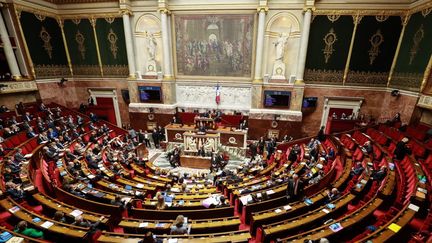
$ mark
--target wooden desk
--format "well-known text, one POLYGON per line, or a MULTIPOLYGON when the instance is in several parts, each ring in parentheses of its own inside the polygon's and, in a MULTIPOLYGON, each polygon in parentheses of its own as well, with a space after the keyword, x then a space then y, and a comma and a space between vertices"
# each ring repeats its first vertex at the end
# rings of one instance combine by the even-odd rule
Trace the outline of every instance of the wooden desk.
MULTIPOLYGON (((74 208, 74 207, 46 196, 42 194, 38 193, 33 195, 34 200, 35 199, 42 204, 42 206, 52 210, 53 212, 60 211, 71 217, 70 213, 74 211, 77 208, 74 208)), ((97 222, 102 216, 106 217, 101 221, 102 224, 107 225, 110 215, 105 214, 105 215, 92 212, 84 210, 85 209, 80 209, 83 213, 81 216, 86 220, 93 222, 97 222)))
MULTIPOLYGON (((215 130, 207 130, 207 134, 218 134, 220 138, 220 144, 228 146, 236 147, 240 147, 246 149, 248 144, 246 143, 247 137, 247 131, 239 130, 234 130, 230 127, 220 127, 215 130)), ((165 125, 166 142, 170 142, 183 143, 184 140, 183 135, 184 132, 196 132, 195 126, 191 126, 185 125, 182 126, 178 124, 170 124, 166 126, 165 125)))
POLYGON ((21 209, 12 214, 18 219, 23 220, 29 223, 30 227, 36 227, 41 230, 47 231, 68 237, 72 238, 83 239, 87 234, 88 228, 80 227, 68 224, 61 223, 54 220, 32 212, 20 206, 11 200, 9 199, 5 199, 0 201, 0 205, 7 211, 13 207, 17 206, 21 209), (41 226, 45 221, 49 221, 55 224, 46 229, 41 226), (34 223, 32 219, 36 217, 40 217, 41 221, 34 223))
POLYGON ((185 155, 181 155, 180 158, 180 163, 182 167, 196 168, 201 169, 209 169, 211 164, 211 158, 209 157, 193 156, 185 155))

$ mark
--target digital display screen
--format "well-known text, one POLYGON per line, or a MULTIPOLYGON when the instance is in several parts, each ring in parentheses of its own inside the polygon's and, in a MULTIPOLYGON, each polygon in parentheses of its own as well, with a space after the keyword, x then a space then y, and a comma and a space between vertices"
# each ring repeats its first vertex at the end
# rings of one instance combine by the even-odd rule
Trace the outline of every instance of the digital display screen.
POLYGON ((161 87, 155 86, 139 86, 138 88, 140 100, 143 102, 161 102, 161 87))
POLYGON ((303 108, 312 108, 317 106, 318 97, 305 97, 303 100, 303 108))
POLYGON ((290 98, 291 92, 289 91, 273 91, 267 90, 265 91, 264 92, 264 105, 265 107, 284 108, 289 108, 290 102, 290 98))

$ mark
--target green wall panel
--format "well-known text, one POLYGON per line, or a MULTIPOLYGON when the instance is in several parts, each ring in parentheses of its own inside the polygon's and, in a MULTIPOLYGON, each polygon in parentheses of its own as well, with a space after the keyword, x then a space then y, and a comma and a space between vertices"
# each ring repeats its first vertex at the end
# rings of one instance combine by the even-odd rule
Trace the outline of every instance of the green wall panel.
POLYGON ((391 66, 399 38, 402 26, 401 23, 401 18, 398 16, 390 16, 386 21, 380 22, 377 21, 375 16, 364 16, 358 27, 352 53, 352 58, 350 64, 350 70, 356 71, 389 72, 391 66), (379 52, 373 63, 371 65, 370 60, 369 51, 371 50, 372 46, 370 39, 379 29, 383 37, 383 41, 381 45, 379 45, 379 52))
POLYGON ((406 88, 412 90, 418 91, 427 65, 432 52, 432 12, 427 15, 423 15, 421 11, 411 15, 411 16, 407 25, 399 52, 397 61, 390 85, 394 87, 406 88))
POLYGON ((115 18, 113 22, 109 23, 105 18, 97 19, 96 28, 101 57, 103 65, 127 65, 127 57, 125 41, 123 25, 123 21, 122 18, 115 18), (112 37, 110 42, 109 37, 112 37), (114 49, 116 52, 114 56, 114 49))
POLYGON ((64 31, 66 36, 68 48, 73 66, 78 65, 99 65, 98 60, 93 29, 88 19, 81 19, 78 24, 74 23, 72 20, 64 20, 64 31), (82 47, 77 40, 82 40, 82 47), (80 38, 79 32, 82 36, 80 38))
POLYGON ((355 84, 377 86, 386 86, 387 84, 388 76, 394 56, 402 27, 400 16, 390 16, 383 22, 378 21, 376 16, 364 16, 357 28, 356 37, 354 43, 347 81, 350 84, 355 84), (377 53, 373 62, 371 59, 371 53, 377 53), (374 35, 380 31, 381 35, 374 35), (376 45, 376 48, 374 48, 373 41, 376 45), (374 37, 374 41, 370 40, 374 37))
POLYGON ((320 15, 315 17, 311 25, 311 29, 309 38, 308 51, 306 66, 305 80, 310 83, 342 83, 343 79, 343 74, 347 58, 354 25, 352 16, 340 16, 337 20, 332 22, 327 15, 320 15), (336 39, 331 47, 329 44, 331 43, 329 34, 332 29, 336 39), (328 56, 327 62, 326 60, 326 56, 324 52, 326 49, 334 51, 328 56))
POLYGON ((46 17, 41 21, 32 13, 22 11, 20 21, 31 58, 35 66, 40 65, 67 65, 67 60, 60 28, 57 22, 54 18, 46 17), (42 27, 46 31, 44 36, 49 37, 44 39, 50 41, 45 44, 41 37, 42 27), (51 55, 46 49, 50 49, 51 55))

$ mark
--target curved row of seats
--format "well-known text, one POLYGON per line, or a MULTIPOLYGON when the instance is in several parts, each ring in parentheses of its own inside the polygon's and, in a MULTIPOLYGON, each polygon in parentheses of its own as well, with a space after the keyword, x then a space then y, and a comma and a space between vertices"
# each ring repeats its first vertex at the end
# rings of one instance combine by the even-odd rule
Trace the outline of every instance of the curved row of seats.
MULTIPOLYGON (((279 146, 286 148, 285 158, 294 142, 300 144, 302 153, 298 160, 275 163, 272 156, 266 169, 256 173, 243 173, 241 182, 220 184, 218 188, 204 186, 199 182, 193 183, 194 193, 177 193, 173 205, 177 205, 164 210, 154 210, 155 200, 151 199, 157 191, 164 190, 167 184, 171 184, 173 188, 180 188, 180 184, 174 182, 166 176, 158 175, 159 171, 148 161, 146 167, 136 164, 122 165, 122 176, 115 175, 108 167, 109 163, 106 159, 107 147, 102 150, 102 160, 100 167, 107 178, 92 183, 95 172, 89 167, 85 157, 80 160, 84 174, 90 182, 80 182, 75 184, 80 192, 85 193, 87 197, 80 197, 69 192, 62 187, 61 181, 68 177, 73 179, 74 175, 67 170, 65 160, 60 163, 45 161, 38 153, 44 145, 32 146, 28 145, 33 138, 18 145, 27 148, 27 152, 32 155, 33 162, 29 164, 30 182, 36 182, 38 177, 43 178, 44 184, 36 183, 36 187, 40 188, 40 192, 34 193, 28 202, 17 202, 8 197, 1 200, 0 204, 5 210, 7 224, 13 225, 13 218, 27 221, 34 227, 43 229, 48 232, 47 241, 57 241, 61 235, 67 240, 84 239, 101 242, 137 242, 148 229, 163 239, 175 238, 186 239, 191 242, 200 242, 204 240, 211 242, 224 242, 229 241, 246 242, 253 238, 256 242, 287 241, 302 242, 306 239, 317 239, 325 237, 332 241, 336 239, 353 242, 370 240, 377 242, 390 239, 398 235, 391 226, 395 224, 401 227, 404 232, 407 227, 424 209, 428 199, 418 195, 418 187, 428 191, 430 187, 422 186, 417 176, 431 176, 424 169, 430 165, 428 159, 422 161, 428 153, 415 153, 401 161, 392 162, 393 145, 397 140, 375 128, 364 130, 358 130, 330 137, 320 145, 320 151, 327 151, 331 146, 336 152, 336 157, 327 163, 324 169, 325 174, 319 183, 305 188, 305 194, 314 203, 306 205, 303 201, 288 203, 285 196, 286 183, 267 184, 270 179, 284 181, 294 173, 303 174, 305 170, 304 158, 307 152, 303 147, 310 137, 279 146), (86 219, 94 223, 104 216, 101 227, 103 231, 88 238, 87 229, 74 226, 52 220, 53 213, 60 208, 69 218, 77 208, 86 219), (168 236, 170 226, 178 214, 186 216, 191 227, 190 236, 168 236), (219 208, 203 209, 201 203, 211 193, 221 193, 230 199, 231 205, 219 208), (122 210, 117 206, 111 205, 110 201, 118 194, 132 198, 133 205, 131 210, 122 210), (385 165, 390 167, 395 163, 395 171, 389 171, 384 180, 380 181, 373 180, 369 171, 385 165), (325 200, 325 188, 337 187, 343 196, 331 202, 331 210, 325 200), (356 161, 361 161, 366 170, 359 176, 350 175, 351 168, 356 161), (249 203, 241 198, 266 192, 267 197, 260 201, 249 203), (373 155, 366 154, 360 147, 367 141, 373 141, 373 155), (54 222, 53 226, 46 229, 41 226, 46 221, 54 222), (371 231, 366 225, 373 225, 377 230, 371 231), (32 222, 35 217, 42 219, 39 223, 32 222), (338 223, 342 229, 330 229, 338 223), (355 238, 348 232, 359 232, 355 238), (53 191, 55 196, 50 196, 45 193, 53 191), (180 200, 185 202, 180 206, 180 200)), ((110 133, 110 139, 126 136, 126 131, 110 126, 115 132, 110 133)), ((85 153, 93 147, 93 143, 88 143, 85 153)), ((81 137, 87 142, 90 131, 81 137)), ((430 222, 430 216, 426 216, 424 223, 430 222)), ((64 108, 68 113, 77 114, 64 108)))

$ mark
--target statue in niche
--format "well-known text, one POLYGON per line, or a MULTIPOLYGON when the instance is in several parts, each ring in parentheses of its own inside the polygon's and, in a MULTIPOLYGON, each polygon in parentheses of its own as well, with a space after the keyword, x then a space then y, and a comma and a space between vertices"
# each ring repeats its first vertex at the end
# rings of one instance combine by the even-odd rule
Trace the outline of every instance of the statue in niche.
POLYGON ((151 76, 157 75, 156 63, 155 59, 156 53, 157 44, 154 34, 148 33, 146 33, 147 45, 148 59, 146 67, 146 75, 153 75, 151 76))
POLYGON ((288 40, 288 36, 286 33, 283 33, 279 34, 279 37, 275 43, 274 41, 274 43, 276 50, 276 57, 275 61, 280 60, 283 62, 285 50, 285 47, 288 40))
POLYGON ((147 38, 148 42, 147 48, 148 52, 148 60, 155 60, 156 48, 157 45, 155 37, 154 38, 153 34, 149 34, 147 38))
POLYGON ((275 48, 275 61, 273 66, 273 70, 272 74, 271 79, 284 80, 286 80, 285 73, 285 66, 284 59, 285 51, 285 47, 288 41, 289 36, 289 32, 287 33, 280 33, 278 38, 276 42, 274 42, 275 48))

